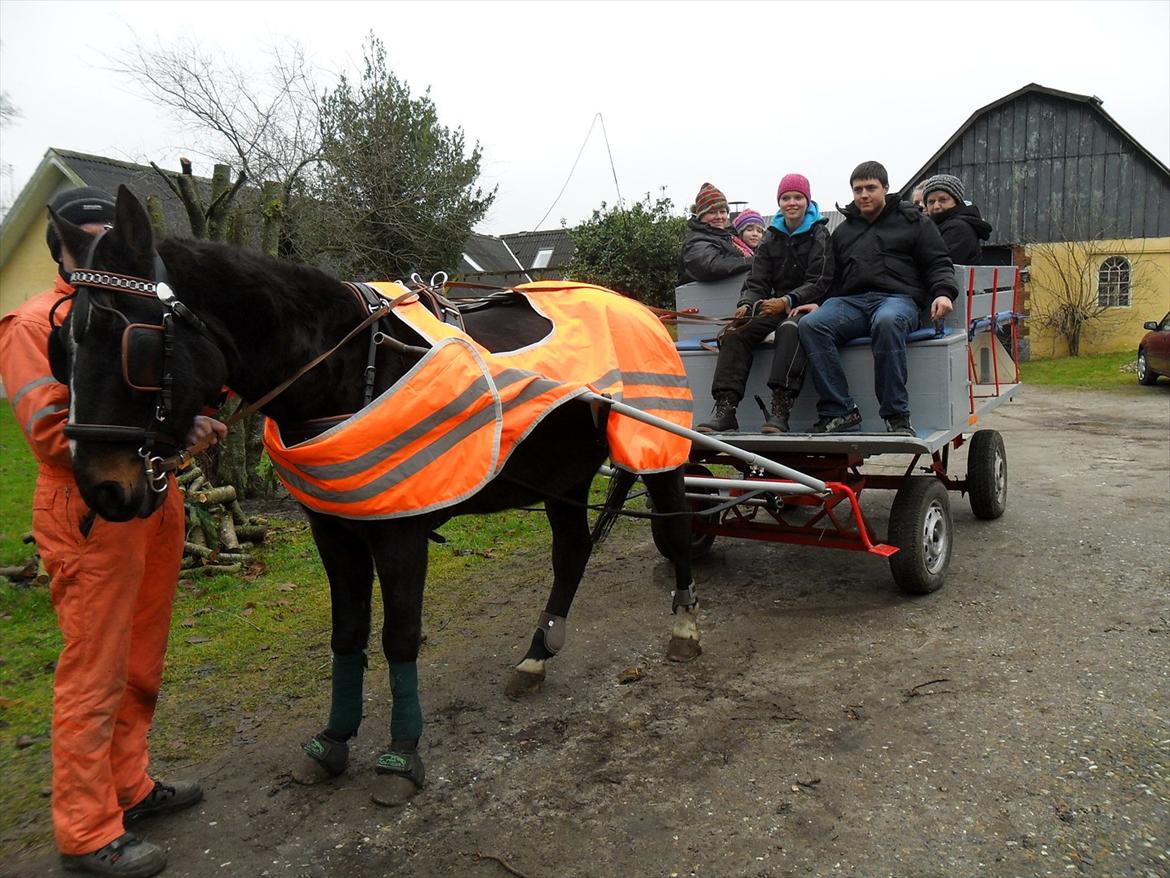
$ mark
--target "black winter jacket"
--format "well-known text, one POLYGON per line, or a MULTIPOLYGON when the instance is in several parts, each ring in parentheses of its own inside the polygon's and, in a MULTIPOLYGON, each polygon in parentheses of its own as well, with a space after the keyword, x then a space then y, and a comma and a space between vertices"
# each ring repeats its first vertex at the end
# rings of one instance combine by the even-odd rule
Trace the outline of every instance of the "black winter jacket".
POLYGON ((954 300, 958 294, 951 259, 936 225, 912 203, 900 201, 899 195, 890 194, 880 216, 871 223, 864 218, 854 202, 840 209, 846 220, 833 232, 832 240, 835 264, 833 295, 850 295, 873 291, 913 296, 922 308, 928 307, 935 297, 944 295, 954 300))
POLYGON ((963 265, 978 265, 982 250, 981 240, 988 240, 993 227, 982 218, 979 209, 973 205, 961 204, 940 214, 931 215, 931 219, 936 223, 953 263, 963 265))
POLYGON ((679 283, 717 281, 751 269, 752 260, 744 255, 732 241, 732 232, 727 229, 717 229, 693 217, 688 220, 688 231, 680 258, 679 283))
POLYGON ((794 236, 787 235, 772 227, 768 228, 754 258, 750 274, 746 280, 737 306, 748 305, 775 296, 790 295, 790 308, 809 303, 820 303, 830 292, 834 273, 833 249, 826 218, 820 218, 807 230, 794 236))

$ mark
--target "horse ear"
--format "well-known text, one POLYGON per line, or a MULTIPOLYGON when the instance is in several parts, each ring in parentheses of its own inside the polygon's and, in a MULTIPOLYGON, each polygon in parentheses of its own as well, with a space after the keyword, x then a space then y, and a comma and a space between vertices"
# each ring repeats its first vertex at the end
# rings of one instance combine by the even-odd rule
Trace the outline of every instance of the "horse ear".
POLYGON ((88 232, 59 215, 51 206, 47 206, 49 217, 49 232, 47 236, 48 245, 55 261, 61 262, 61 250, 66 251, 73 259, 75 263, 87 253, 93 238, 88 232))
POLYGON ((153 253, 153 232, 147 213, 133 193, 124 185, 120 185, 117 194, 114 227, 110 236, 138 258, 150 258, 153 253))

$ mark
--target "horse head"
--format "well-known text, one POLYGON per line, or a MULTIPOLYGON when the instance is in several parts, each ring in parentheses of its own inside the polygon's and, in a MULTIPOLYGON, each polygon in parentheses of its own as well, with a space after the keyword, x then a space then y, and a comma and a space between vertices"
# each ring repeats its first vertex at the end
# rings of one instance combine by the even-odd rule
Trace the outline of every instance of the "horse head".
POLYGON ((74 475, 86 504, 104 518, 117 522, 150 515, 159 505, 167 487, 166 469, 159 470, 165 455, 177 454, 202 407, 218 395, 227 373, 226 361, 206 324, 177 298, 166 282, 165 267, 156 254, 150 222, 141 204, 124 185, 118 190, 115 226, 96 237, 49 211, 63 246, 78 267, 71 278, 76 291, 70 312, 50 338, 50 360, 55 377, 70 387, 70 410, 65 432, 70 441, 74 475))

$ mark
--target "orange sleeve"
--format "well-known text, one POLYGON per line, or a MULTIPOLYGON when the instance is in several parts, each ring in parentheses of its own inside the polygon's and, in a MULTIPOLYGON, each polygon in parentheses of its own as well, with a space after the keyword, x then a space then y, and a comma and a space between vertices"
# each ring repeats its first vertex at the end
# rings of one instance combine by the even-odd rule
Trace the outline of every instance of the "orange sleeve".
POLYGON ((44 465, 67 470, 71 467, 71 455, 62 429, 68 418, 69 389, 55 380, 49 370, 48 349, 49 321, 17 312, 5 316, 0 322, 0 373, 8 399, 21 429, 35 456, 44 465))

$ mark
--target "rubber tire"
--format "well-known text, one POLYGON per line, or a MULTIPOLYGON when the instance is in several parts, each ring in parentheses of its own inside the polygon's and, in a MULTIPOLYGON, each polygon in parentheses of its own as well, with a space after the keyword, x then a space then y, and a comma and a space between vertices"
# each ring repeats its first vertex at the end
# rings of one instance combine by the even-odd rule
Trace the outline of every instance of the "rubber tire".
MULTIPOLYGON (((708 554, 716 538, 713 534, 697 534, 692 532, 691 537, 691 560, 703 558, 708 554)), ((661 555, 669 560, 667 537, 661 520, 651 518, 651 530, 654 543, 661 555)), ((686 464, 684 472, 688 475, 704 477, 711 477, 712 473, 704 466, 697 464, 686 464)), ((710 489, 697 490, 696 493, 717 493, 710 489)), ((652 503, 647 499, 650 510, 654 512, 652 503)), ((691 509, 698 508, 698 504, 692 502, 691 509)))
POLYGON ((1157 383, 1159 374, 1149 368, 1146 359, 1146 352, 1139 349, 1137 361, 1137 379, 1140 384, 1146 386, 1151 386, 1157 383))
POLYGON ((888 543, 900 549, 888 559, 895 584, 906 594, 923 595, 937 591, 944 583, 952 552, 954 534, 948 493, 944 485, 934 476, 909 477, 897 492, 890 513, 888 543), (933 529, 940 529, 944 541, 941 549, 932 559, 926 548, 926 530, 928 524, 933 529))
POLYGON ((1006 507, 1008 489, 1007 480, 1008 473, 1005 447, 1001 434, 994 430, 980 430, 973 434, 969 443, 967 473, 967 489, 971 508, 975 516, 983 520, 995 520, 1003 515, 1006 507))

